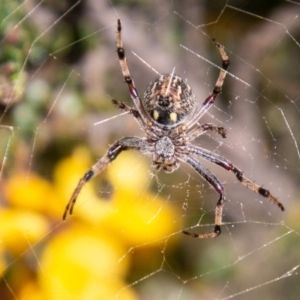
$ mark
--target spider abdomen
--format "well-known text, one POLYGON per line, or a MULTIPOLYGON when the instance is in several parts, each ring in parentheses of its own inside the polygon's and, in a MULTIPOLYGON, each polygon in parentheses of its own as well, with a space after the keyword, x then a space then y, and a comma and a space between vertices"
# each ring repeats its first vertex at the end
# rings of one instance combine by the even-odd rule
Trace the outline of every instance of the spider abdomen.
POLYGON ((144 107, 148 114, 157 124, 168 127, 174 127, 184 122, 195 110, 195 97, 191 89, 183 79, 174 74, 165 74, 158 78, 149 85, 144 94, 144 107))

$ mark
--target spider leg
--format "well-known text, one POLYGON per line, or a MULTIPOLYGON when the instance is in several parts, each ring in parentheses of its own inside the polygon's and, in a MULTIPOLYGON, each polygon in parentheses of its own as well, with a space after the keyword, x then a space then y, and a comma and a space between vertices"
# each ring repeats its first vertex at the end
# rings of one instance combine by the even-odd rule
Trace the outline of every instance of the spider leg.
POLYGON ((129 90, 130 95, 142 119, 146 120, 147 118, 147 114, 144 108, 138 92, 135 86, 128 67, 125 54, 125 49, 123 48, 122 37, 122 28, 120 19, 118 19, 117 24, 117 52, 122 72, 124 78, 129 90))
POLYGON ((112 103, 118 107, 119 108, 123 110, 132 114, 136 119, 140 119, 141 118, 140 114, 137 110, 132 108, 128 106, 123 102, 117 101, 119 100, 112 99, 112 103))
POLYGON ((124 103, 114 99, 112 99, 112 103, 118 107, 118 108, 122 109, 127 112, 128 112, 133 115, 138 123, 142 129, 147 128, 147 126, 144 121, 139 112, 137 112, 139 111, 128 106, 124 103))
POLYGON ((228 67, 230 63, 229 59, 225 51, 223 46, 215 39, 213 38, 212 40, 217 48, 217 50, 218 50, 222 60, 222 64, 220 72, 214 88, 212 93, 205 100, 202 105, 200 109, 187 124, 187 127, 191 128, 214 103, 216 98, 221 91, 227 72, 228 67))
POLYGON ((234 165, 228 160, 219 155, 212 152, 199 147, 193 146, 189 146, 189 153, 193 154, 203 158, 213 163, 218 165, 227 170, 233 172, 239 181, 248 188, 266 198, 278 207, 284 212, 285 209, 282 203, 278 201, 276 197, 271 194, 268 190, 258 185, 243 175, 243 172, 234 165))
POLYGON ((83 187, 90 179, 94 177, 102 171, 123 151, 131 149, 135 149, 140 151, 143 153, 148 153, 147 144, 143 139, 136 137, 126 137, 119 140, 112 145, 104 156, 101 157, 84 175, 80 180, 72 194, 65 209, 63 216, 63 220, 65 220, 68 214, 72 214, 75 203, 78 196, 80 192, 83 187))
POLYGON ((203 134, 209 130, 218 134, 222 136, 222 138, 226 138, 226 130, 224 127, 220 126, 216 126, 210 123, 206 123, 204 124, 200 124, 192 129, 187 133, 187 140, 190 142, 196 138, 203 134))
POLYGON ((220 195, 219 199, 216 205, 215 212, 215 224, 214 231, 210 233, 203 233, 199 234, 193 233, 186 231, 182 231, 182 233, 194 238, 212 238, 216 237, 221 234, 222 215, 225 198, 224 189, 222 185, 216 176, 213 174, 205 167, 198 161, 191 157, 186 157, 185 161, 193 167, 207 182, 211 184, 214 188, 220 195))
POLYGON ((161 130, 157 128, 154 128, 152 123, 151 122, 145 123, 143 119, 138 111, 128 106, 124 103, 114 99, 112 99, 113 104, 114 104, 119 108, 132 114, 135 118, 140 126, 144 131, 148 137, 155 139, 157 138, 156 133, 161 133, 161 130))

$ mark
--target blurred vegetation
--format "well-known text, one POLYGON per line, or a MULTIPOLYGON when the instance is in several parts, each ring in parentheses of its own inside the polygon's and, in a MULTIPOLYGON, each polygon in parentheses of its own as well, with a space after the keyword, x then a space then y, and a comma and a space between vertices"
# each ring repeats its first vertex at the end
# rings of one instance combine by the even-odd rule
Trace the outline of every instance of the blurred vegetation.
MULTIPOLYGON (((188 26, 179 16, 164 32, 160 32, 160 18, 165 18, 175 10, 197 25, 216 21, 227 1, 172 1, 158 5, 148 1, 80 1, 10 1, 6 0, 0 3, 0 155, 1 159, 0 186, 0 270, 1 274, 0 291, 1 299, 135 299, 165 299, 167 295, 181 295, 183 299, 210 299, 231 283, 247 274, 255 278, 254 260, 241 263, 239 268, 234 268, 238 255, 234 250, 243 249, 245 254, 259 248, 264 241, 262 234, 269 231, 258 226, 259 237, 248 238, 245 226, 241 223, 239 234, 253 247, 246 251, 241 241, 234 246, 224 239, 203 242, 182 239, 180 231, 188 224, 213 223, 213 205, 207 204, 209 214, 197 198, 216 198, 212 191, 202 191, 203 181, 191 178, 188 184, 176 185, 173 181, 182 183, 187 178, 184 173, 162 177, 162 182, 151 183, 150 163, 135 152, 124 153, 102 174, 86 186, 80 195, 73 216, 62 222, 62 213, 72 191, 81 177, 114 140, 126 134, 134 135, 139 133, 131 117, 102 124, 95 128, 92 123, 116 115, 116 109, 109 100, 113 97, 125 102, 130 100, 120 72, 115 52, 115 10, 126 16, 126 22, 133 16, 149 40, 153 41, 153 34, 166 45, 184 41, 188 26), (100 6, 102 10, 96 23, 91 4, 100 6), (112 16, 109 22, 104 20, 106 15, 112 16), (189 201, 189 208, 184 208, 185 201, 189 201), (193 220, 185 221, 187 214, 193 220)), ((291 152, 291 139, 278 124, 278 105, 284 109, 298 108, 299 49, 285 41, 279 41, 286 46, 273 52, 275 59, 265 64, 259 60, 251 63, 266 74, 272 74, 272 82, 282 90, 281 98, 265 77, 256 83, 257 90, 264 90, 264 97, 273 101, 257 101, 260 112, 269 119, 268 128, 281 142, 276 143, 278 156, 283 157, 292 181, 299 182, 299 167, 291 168, 296 154, 291 152)), ((226 10, 221 21, 207 28, 207 34, 221 38, 221 42, 230 45, 230 54, 240 54, 242 42, 262 25, 261 20, 226 10)), ((298 262, 297 252, 291 252, 290 248, 298 249, 300 238, 295 234, 286 242, 283 237, 274 255, 276 273, 271 271, 264 278, 279 276, 298 262), (288 252, 292 261, 279 266, 281 259, 288 252)), ((274 16, 286 2, 236 1, 228 3, 259 15, 274 16)), ((300 291, 293 278, 287 283, 279 280, 273 290, 263 289, 270 299, 297 299, 300 291)), ((228 87, 224 89, 224 112, 236 95, 230 77, 228 87)), ((136 70, 134 61, 132 67, 141 86, 145 86, 149 81, 142 68, 136 70)), ((299 231, 297 205, 290 215, 295 232, 299 231)), ((132 36, 127 32, 125 40, 128 44, 143 40, 144 36, 132 36)), ((236 292, 248 288, 246 279, 233 286, 236 292)), ((174 53, 182 67, 185 61, 177 47, 174 53)), ((140 45, 145 52, 150 51, 152 57, 161 58, 145 45, 140 45)), ((291 114, 293 120, 299 117, 299 110, 292 109, 291 114)), ((285 227, 279 227, 276 236, 284 234, 285 227)), ((239 299, 252 299, 254 292, 239 299)), ((217 54, 211 53, 213 62, 218 60, 217 54)), ((274 142, 269 138, 267 147, 273 147, 274 142)), ((253 48, 259 47, 261 41, 257 40, 253 48)), ((296 129, 299 124, 297 120, 291 126, 296 129)), ((229 115, 240 117, 232 110, 229 115)), ((298 141, 299 131, 293 130, 298 141)), ((227 212, 229 222, 232 215, 227 212)))

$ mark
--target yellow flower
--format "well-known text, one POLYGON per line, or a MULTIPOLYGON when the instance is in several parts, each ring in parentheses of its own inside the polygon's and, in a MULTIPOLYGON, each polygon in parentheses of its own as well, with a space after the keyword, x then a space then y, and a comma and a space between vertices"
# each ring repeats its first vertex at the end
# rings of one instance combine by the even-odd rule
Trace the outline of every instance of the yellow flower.
MULTIPOLYGON (((171 205, 167 204, 165 200, 160 196, 152 193, 148 191, 150 182, 150 166, 140 154, 135 151, 125 151, 107 167, 106 173, 109 181, 113 188, 111 200, 100 199, 93 187, 98 178, 94 178, 84 186, 79 196, 74 209, 74 215, 100 229, 100 231, 104 229, 112 232, 118 239, 122 238, 127 245, 139 245, 148 242, 160 243, 160 239, 165 238, 180 228, 181 224, 179 216, 171 205)), ((91 164, 86 151, 80 148, 69 157, 61 161, 57 166, 55 172, 55 177, 56 185, 68 199, 75 188, 79 180, 88 170, 91 166, 91 164)), ((71 222, 72 218, 68 217, 66 222, 71 222)))
POLYGON ((39 279, 43 292, 47 295, 46 299, 90 299, 112 299, 120 292, 120 299, 136 299, 134 292, 130 288, 126 289, 126 285, 123 281, 123 277, 127 272, 129 264, 128 256, 123 257, 124 250, 121 244, 112 236, 93 230, 92 228, 77 224, 55 237, 47 246, 41 258, 40 262, 43 267, 39 273, 39 279))
POLYGON ((62 199, 51 184, 40 176, 36 175, 32 173, 27 174, 23 173, 19 173, 14 176, 7 181, 5 185, 4 190, 6 197, 11 205, 21 209, 38 212, 52 216, 56 216, 61 215, 61 209, 60 204, 62 201, 62 199))
POLYGON ((49 233, 50 227, 48 223, 45 218, 33 212, 27 211, 23 211, 15 209, 2 209, 0 212, 0 239, 4 248, 9 251, 15 255, 19 255, 28 249, 36 243, 41 240, 49 233))
POLYGON ((7 266, 4 258, 3 247, 2 249, 3 245, 1 245, 0 250, 0 276, 2 276, 7 266))
POLYGON ((113 197, 111 200, 113 203, 113 213, 107 218, 106 222, 109 222, 111 228, 118 233, 131 245, 140 245, 148 242, 155 243, 160 243, 162 238, 166 238, 180 228, 181 224, 175 210, 171 205, 167 204, 165 199, 158 195, 148 191, 150 182, 150 167, 141 156, 134 151, 123 152, 112 164, 108 170, 108 177, 114 187, 113 197))

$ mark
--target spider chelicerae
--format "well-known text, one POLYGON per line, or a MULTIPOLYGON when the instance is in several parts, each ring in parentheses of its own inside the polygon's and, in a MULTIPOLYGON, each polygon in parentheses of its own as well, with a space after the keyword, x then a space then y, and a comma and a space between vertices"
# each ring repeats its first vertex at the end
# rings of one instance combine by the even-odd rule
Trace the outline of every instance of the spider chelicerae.
POLYGON ((64 221, 68 214, 72 214, 73 208, 80 191, 87 182, 106 168, 122 151, 132 149, 137 150, 151 158, 154 169, 171 173, 177 169, 181 162, 187 163, 207 181, 220 195, 215 208, 215 224, 213 232, 196 234, 186 231, 181 231, 186 235, 196 238, 212 238, 221 234, 222 214, 225 198, 224 189, 219 179, 208 169, 195 158, 199 157, 206 160, 234 173, 237 179, 248 188, 266 198, 275 204, 284 212, 284 207, 268 190, 256 184, 244 176, 241 170, 225 158, 215 153, 192 144, 195 139, 208 131, 214 132, 226 138, 225 128, 208 123, 200 124, 199 120, 203 115, 214 103, 217 96, 220 92, 229 66, 229 59, 222 45, 212 39, 222 59, 222 66, 213 91, 205 100, 199 110, 195 112, 195 98, 191 89, 183 79, 173 73, 162 75, 151 83, 146 90, 142 100, 140 97, 129 71, 123 46, 121 33, 122 29, 120 20, 117 20, 117 52, 122 72, 135 108, 128 107, 125 103, 115 100, 111 101, 119 108, 132 114, 139 125, 145 133, 147 137, 124 137, 113 144, 108 150, 87 172, 80 180, 71 197, 66 207, 63 217, 64 221))

